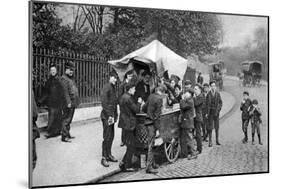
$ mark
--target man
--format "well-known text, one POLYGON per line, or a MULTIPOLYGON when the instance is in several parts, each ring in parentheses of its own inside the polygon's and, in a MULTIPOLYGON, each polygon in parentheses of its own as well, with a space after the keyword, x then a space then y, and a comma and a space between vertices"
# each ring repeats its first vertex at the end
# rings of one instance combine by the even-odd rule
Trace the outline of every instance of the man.
POLYGON ((103 126, 103 132, 102 153, 102 157, 101 164, 105 167, 109 167, 108 161, 115 162, 117 162, 117 159, 112 155, 111 150, 114 137, 114 125, 117 120, 118 113, 117 112, 117 107, 118 101, 116 89, 117 76, 115 72, 113 70, 109 75, 109 83, 104 86, 101 93, 101 106, 102 104, 101 118, 103 126))
POLYGON ((175 87, 175 102, 178 103, 179 103, 182 98, 182 94, 180 85, 176 84, 175 87))
POLYGON ((217 145, 221 145, 219 141, 219 116, 222 106, 222 100, 220 94, 217 90, 215 81, 211 81, 210 83, 211 89, 207 95, 206 103, 207 107, 207 116, 209 123, 207 128, 208 132, 209 140, 209 147, 212 147, 212 132, 213 128, 215 128, 216 142, 217 145))
POLYGON ((143 99, 145 103, 147 101, 148 97, 150 94, 150 86, 149 84, 151 76, 151 72, 150 74, 148 71, 144 71, 142 75, 143 76, 143 80, 140 80, 136 86, 136 91, 134 96, 136 101, 139 97, 143 99))
MULTIPOLYGON (((125 78, 123 82, 121 84, 119 88, 118 95, 119 103, 120 101, 120 100, 122 96, 122 95, 126 93, 126 85, 132 80, 134 72, 132 71, 134 70, 132 70, 128 71, 125 75, 125 78)), ((123 125, 122 124, 118 124, 118 127, 121 128, 121 142, 120 146, 124 146, 125 145, 125 141, 123 129, 123 125)))
POLYGON ((180 137, 181 139, 181 151, 182 155, 180 155, 184 158, 186 157, 189 159, 193 159, 197 158, 197 154, 195 148, 195 144, 193 139, 194 119, 195 116, 194 101, 192 97, 193 95, 193 90, 189 89, 187 89, 183 95, 182 99, 180 102, 180 108, 182 116, 181 123, 180 137))
POLYGON ((197 150, 200 154, 202 151, 202 139, 201 130, 203 123, 203 118, 202 109, 204 105, 205 101, 204 97, 202 93, 202 89, 200 85, 198 84, 196 84, 194 88, 195 93, 194 100, 194 104, 196 115, 195 119, 194 117, 194 122, 197 145, 197 150))
POLYGON ((38 116, 38 110, 36 102, 34 96, 33 89, 31 94, 32 108, 31 106, 32 110, 32 170, 33 168, 33 171, 36 166, 37 159, 36 146, 36 141, 34 141, 38 138, 40 138, 40 135, 39 130, 36 123, 38 116))
POLYGON ((203 141, 209 142, 208 141, 207 139, 208 135, 207 129, 208 125, 208 120, 206 116, 207 114, 207 108, 206 101, 208 92, 209 94, 210 88, 208 83, 204 83, 203 87, 204 91, 203 90, 204 104, 202 109, 203 121, 202 129, 203 133, 203 141))
POLYGON ((46 104, 48 108, 48 118, 47 135, 45 135, 46 138, 55 137, 61 134, 62 122, 61 123, 62 116, 63 95, 63 88, 61 80, 62 79, 58 76, 56 67, 53 63, 50 67, 50 78, 48 79, 44 88, 44 94, 40 101, 40 103, 46 103, 46 104))
POLYGON ((185 93, 187 90, 192 89, 192 82, 190 80, 186 80, 184 83, 183 92, 185 93))
POLYGON ((246 91, 244 91, 243 94, 243 99, 240 106, 240 109, 242 112, 241 116, 242 120, 242 130, 244 134, 244 139, 242 141, 243 143, 247 143, 248 141, 248 128, 250 116, 249 113, 249 108, 251 107, 252 103, 249 97, 249 93, 246 91))
POLYGON ((153 93, 149 96, 147 101, 144 107, 144 112, 147 112, 148 117, 151 122, 152 123, 147 125, 148 135, 148 153, 147 158, 146 173, 153 174, 159 173, 156 169, 157 167, 154 161, 154 153, 153 147, 155 139, 155 136, 159 134, 160 122, 160 117, 162 109, 163 101, 162 97, 161 96, 164 92, 164 88, 161 86, 155 88, 155 93, 153 93))
POLYGON ((65 73, 61 78, 62 83, 64 91, 64 100, 63 111, 62 120, 61 141, 64 142, 72 142, 69 140, 74 138, 76 137, 70 135, 70 125, 72 121, 75 111, 79 104, 78 89, 76 85, 73 77, 74 69, 74 63, 72 62, 67 62, 66 65, 65 73))
POLYGON ((201 77, 201 72, 199 72, 197 79, 197 84, 198 82, 201 86, 203 84, 203 80, 204 80, 202 76, 201 77))
POLYGON ((120 99, 120 112, 119 125, 121 125, 123 129, 122 130, 124 133, 125 138, 124 136, 125 141, 124 141, 127 147, 126 152, 124 156, 122 161, 119 166, 122 171, 128 171, 133 170, 134 172, 134 169, 132 169, 132 159, 133 155, 135 152, 135 137, 136 119, 136 114, 140 112, 142 102, 141 98, 138 99, 138 103, 136 104, 132 96, 134 95, 135 91, 135 85, 133 82, 129 82, 125 87, 125 88, 127 92, 123 94, 121 98, 120 99))

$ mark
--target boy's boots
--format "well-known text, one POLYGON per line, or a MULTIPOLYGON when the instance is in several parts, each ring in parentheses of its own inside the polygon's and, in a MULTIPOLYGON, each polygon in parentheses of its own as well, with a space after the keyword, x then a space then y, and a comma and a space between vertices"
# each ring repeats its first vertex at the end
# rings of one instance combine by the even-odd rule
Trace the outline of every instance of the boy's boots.
POLYGON ((259 142, 260 145, 263 145, 262 141, 261 143, 261 138, 260 134, 258 134, 259 142))

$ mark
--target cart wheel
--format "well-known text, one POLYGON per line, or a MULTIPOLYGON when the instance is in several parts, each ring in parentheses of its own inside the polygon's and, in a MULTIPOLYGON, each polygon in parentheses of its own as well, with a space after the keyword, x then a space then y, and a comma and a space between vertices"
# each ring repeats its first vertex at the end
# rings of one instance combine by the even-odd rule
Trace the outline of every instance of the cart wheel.
POLYGON ((170 142, 168 142, 164 143, 165 157, 166 155, 167 160, 171 163, 175 162, 177 159, 180 153, 181 148, 180 146, 179 139, 175 139, 170 142))

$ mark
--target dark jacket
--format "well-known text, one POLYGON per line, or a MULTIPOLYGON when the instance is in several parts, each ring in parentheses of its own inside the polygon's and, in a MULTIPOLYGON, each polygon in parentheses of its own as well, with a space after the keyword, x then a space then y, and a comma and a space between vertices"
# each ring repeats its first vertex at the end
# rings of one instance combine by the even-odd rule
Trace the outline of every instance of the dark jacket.
POLYGON ((136 100, 140 97, 146 102, 150 94, 150 86, 146 84, 145 84, 143 80, 141 80, 141 82, 140 80, 136 86, 136 91, 134 97, 135 101, 136 100))
POLYGON ((197 83, 200 83, 202 86, 203 82, 203 77, 202 76, 198 76, 197 79, 197 83))
POLYGON ((57 76, 51 76, 47 81, 44 88, 43 92, 43 96, 40 100, 40 103, 44 103, 45 104, 49 107, 56 108, 61 108, 63 104, 64 94, 63 85, 60 77, 56 75, 57 76))
POLYGON ((144 112, 146 112, 149 118, 153 123, 155 128, 158 129, 160 128, 160 117, 162 112, 163 100, 161 96, 155 93, 154 93, 149 96, 147 101, 143 108, 144 110, 144 112))
POLYGON ((114 118, 116 122, 118 114, 117 111, 117 106, 118 102, 116 90, 116 87, 110 83, 107 83, 103 88, 101 94, 101 102, 102 108, 101 115, 101 119, 105 119, 106 120, 110 117, 114 117, 114 118))
POLYGON ((261 117, 262 113, 260 109, 258 107, 257 109, 252 106, 254 105, 251 105, 250 108, 249 112, 250 118, 252 123, 262 123, 261 117))
POLYGON ((126 81, 124 81, 120 84, 118 92, 118 100, 120 103, 120 100, 123 94, 126 93, 126 85, 127 85, 126 81))
POLYGON ((222 104, 222 100, 219 92, 216 91, 214 94, 214 96, 210 90, 207 95, 206 104, 207 108, 207 112, 208 116, 212 111, 215 115, 215 116, 219 116, 220 110, 221 112, 222 104), (212 101, 214 101, 214 104, 212 104, 212 101))
POLYGON ((122 128, 126 130, 134 130, 136 126, 137 122, 136 121, 136 114, 140 112, 140 105, 138 102, 137 104, 135 103, 133 98, 130 94, 126 93, 124 94, 123 94, 119 101, 120 105, 120 111, 119 122, 118 127, 122 128))
POLYGON ((63 95, 64 99, 65 106, 68 106, 66 105, 71 104, 72 107, 78 107, 79 103, 79 98, 78 89, 76 85, 74 80, 70 78, 66 75, 63 75, 61 78, 62 83, 64 91, 63 95))
POLYGON ((180 108, 182 116, 181 125, 182 128, 187 129, 193 129, 194 127, 194 109, 194 103, 193 98, 188 98, 190 99, 182 99, 180 102, 180 108))
POLYGON ((195 96, 194 99, 194 104, 196 115, 195 120, 201 122, 203 122, 203 113, 202 111, 204 107, 205 101, 204 95, 202 94, 198 95, 200 96, 195 96))
POLYGON ((205 92, 203 93, 204 103, 202 107, 202 113, 203 117, 206 117, 207 111, 207 95, 205 92))
POLYGON ((241 115, 243 120, 246 120, 250 118, 249 111, 250 106, 251 108, 252 103, 250 99, 246 99, 245 103, 241 103, 240 108, 241 112, 242 110, 242 115, 241 115))

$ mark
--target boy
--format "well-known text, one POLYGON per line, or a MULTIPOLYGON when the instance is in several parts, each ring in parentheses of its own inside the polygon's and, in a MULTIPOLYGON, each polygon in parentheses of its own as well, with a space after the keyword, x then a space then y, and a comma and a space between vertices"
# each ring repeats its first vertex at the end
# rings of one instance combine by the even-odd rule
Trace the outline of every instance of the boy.
POLYGON ((262 121, 261 120, 261 116, 262 114, 260 108, 258 106, 258 102, 255 98, 252 102, 252 107, 251 105, 250 110, 249 112, 251 113, 249 113, 251 117, 250 116, 252 128, 252 143, 254 146, 254 140, 255 130, 257 130, 257 132, 260 146, 261 145, 263 145, 261 141, 260 129, 260 125, 262 121))
POLYGON ((241 103, 240 109, 242 112, 241 116, 242 118, 242 130, 244 133, 244 139, 242 141, 244 144, 248 142, 248 136, 247 134, 249 121, 250 117, 249 113, 249 109, 252 104, 252 103, 249 97, 249 93, 246 91, 244 91, 243 94, 243 99, 241 103))

